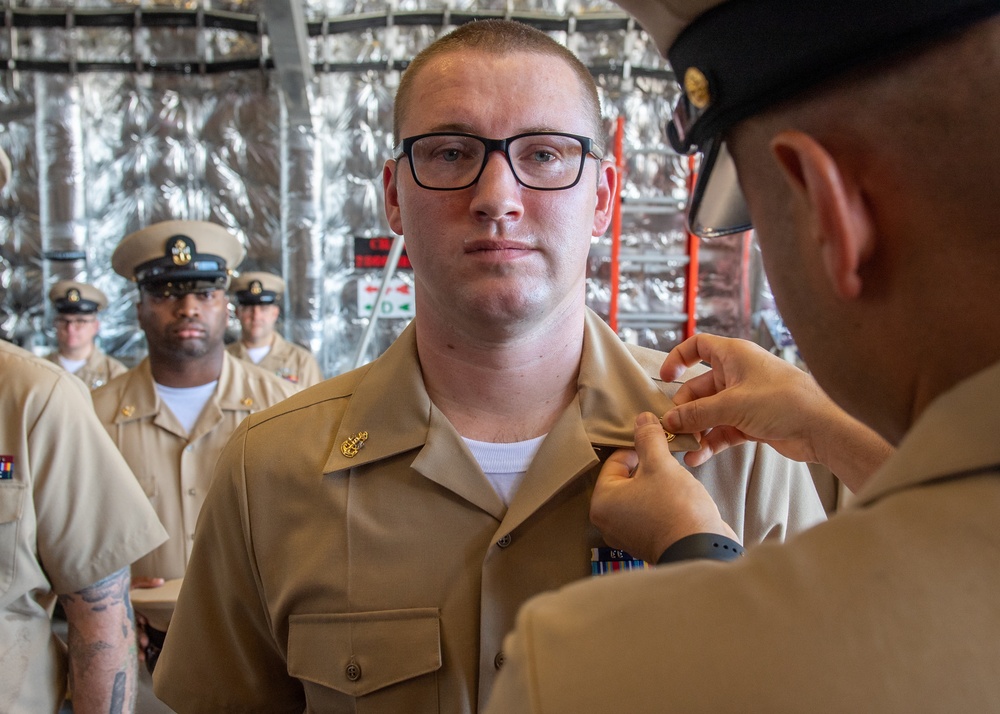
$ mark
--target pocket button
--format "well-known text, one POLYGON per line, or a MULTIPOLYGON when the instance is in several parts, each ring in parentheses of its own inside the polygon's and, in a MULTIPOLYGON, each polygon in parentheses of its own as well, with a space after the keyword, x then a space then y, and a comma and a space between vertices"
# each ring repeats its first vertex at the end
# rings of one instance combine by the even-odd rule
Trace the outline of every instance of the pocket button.
POLYGON ((346 666, 345 673, 348 680, 352 682, 356 682, 361 678, 362 674, 360 666, 356 662, 352 661, 346 666))

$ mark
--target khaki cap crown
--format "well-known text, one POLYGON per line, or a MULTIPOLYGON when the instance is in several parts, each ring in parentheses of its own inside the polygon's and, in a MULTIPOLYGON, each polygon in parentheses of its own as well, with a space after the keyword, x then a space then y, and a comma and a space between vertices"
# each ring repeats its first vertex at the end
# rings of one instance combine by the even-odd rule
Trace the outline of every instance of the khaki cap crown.
POLYGON ((231 289, 237 302, 242 305, 270 304, 275 302, 281 298, 285 290, 285 281, 277 275, 265 272, 256 271, 244 273, 233 279, 231 289))
POLYGON ((93 313, 104 309, 108 303, 107 297, 100 289, 88 284, 71 280, 62 280, 53 285, 48 294, 49 299, 53 304, 58 313, 93 313))
POLYGON ((158 285, 197 281, 217 282, 224 287, 228 277, 245 257, 245 250, 239 239, 223 226, 209 222, 180 220, 156 223, 126 236, 119 244, 111 258, 112 266, 116 273, 141 285, 158 285))

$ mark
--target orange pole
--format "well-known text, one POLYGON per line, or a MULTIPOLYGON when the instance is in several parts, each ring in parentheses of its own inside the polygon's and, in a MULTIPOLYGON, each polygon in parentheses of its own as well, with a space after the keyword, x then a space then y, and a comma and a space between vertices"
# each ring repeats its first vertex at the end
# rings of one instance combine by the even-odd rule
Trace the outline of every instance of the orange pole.
MULTIPOLYGON (((688 264, 684 305, 687 318, 684 328, 684 340, 695 334, 697 321, 696 317, 699 275, 699 249, 700 245, 699 238, 689 231, 687 235, 687 250, 689 258, 688 264)), ((695 156, 688 157, 688 188, 689 196, 692 196, 697 177, 695 166, 695 156)))
POLYGON ((622 189, 625 165, 623 153, 624 135, 624 117, 619 116, 616 121, 616 128, 614 142, 615 165, 617 181, 617 188, 613 197, 612 216, 612 234, 611 253, 609 270, 610 274, 609 326, 617 333, 618 329, 619 298, 620 284, 620 256, 622 213, 622 189))

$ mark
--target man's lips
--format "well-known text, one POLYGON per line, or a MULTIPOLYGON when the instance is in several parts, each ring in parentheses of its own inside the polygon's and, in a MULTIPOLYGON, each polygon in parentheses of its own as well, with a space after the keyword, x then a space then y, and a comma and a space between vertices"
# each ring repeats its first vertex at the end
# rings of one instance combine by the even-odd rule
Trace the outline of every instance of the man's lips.
POLYGON ((175 336, 182 339, 192 339, 201 338, 206 335, 206 331, 202 326, 189 324, 176 327, 172 330, 175 336))
POLYGON ((529 252, 535 250, 529 244, 517 241, 503 240, 474 240, 465 244, 465 251, 468 253, 506 253, 529 252))

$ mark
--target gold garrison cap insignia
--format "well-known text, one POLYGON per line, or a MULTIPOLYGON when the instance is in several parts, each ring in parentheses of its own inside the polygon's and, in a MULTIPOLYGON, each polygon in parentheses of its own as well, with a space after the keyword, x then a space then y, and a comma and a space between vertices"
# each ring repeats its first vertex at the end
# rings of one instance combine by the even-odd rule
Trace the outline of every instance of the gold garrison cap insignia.
POLYGON ((130 417, 134 414, 135 410, 135 406, 129 405, 122 408, 121 412, 124 417, 130 417))
POLYGON ((170 249, 172 257, 173 263, 178 266, 184 266, 191 262, 193 255, 193 247, 190 240, 183 236, 176 236, 170 249))
POLYGON ((75 288, 71 288, 67 293, 67 300, 71 302, 81 302, 81 295, 79 290, 75 288))
POLYGON ((341 446, 341 450, 344 456, 348 458, 352 458, 356 456, 369 437, 368 431, 362 431, 344 441, 341 446))
POLYGON ((260 295, 263 291, 263 286, 259 280, 255 280, 250 283, 249 291, 254 295, 260 295))
POLYGON ((684 87, 687 96, 692 105, 699 109, 704 109, 711 103, 712 98, 708 79, 702 71, 694 67, 689 67, 686 71, 684 77, 684 87))

